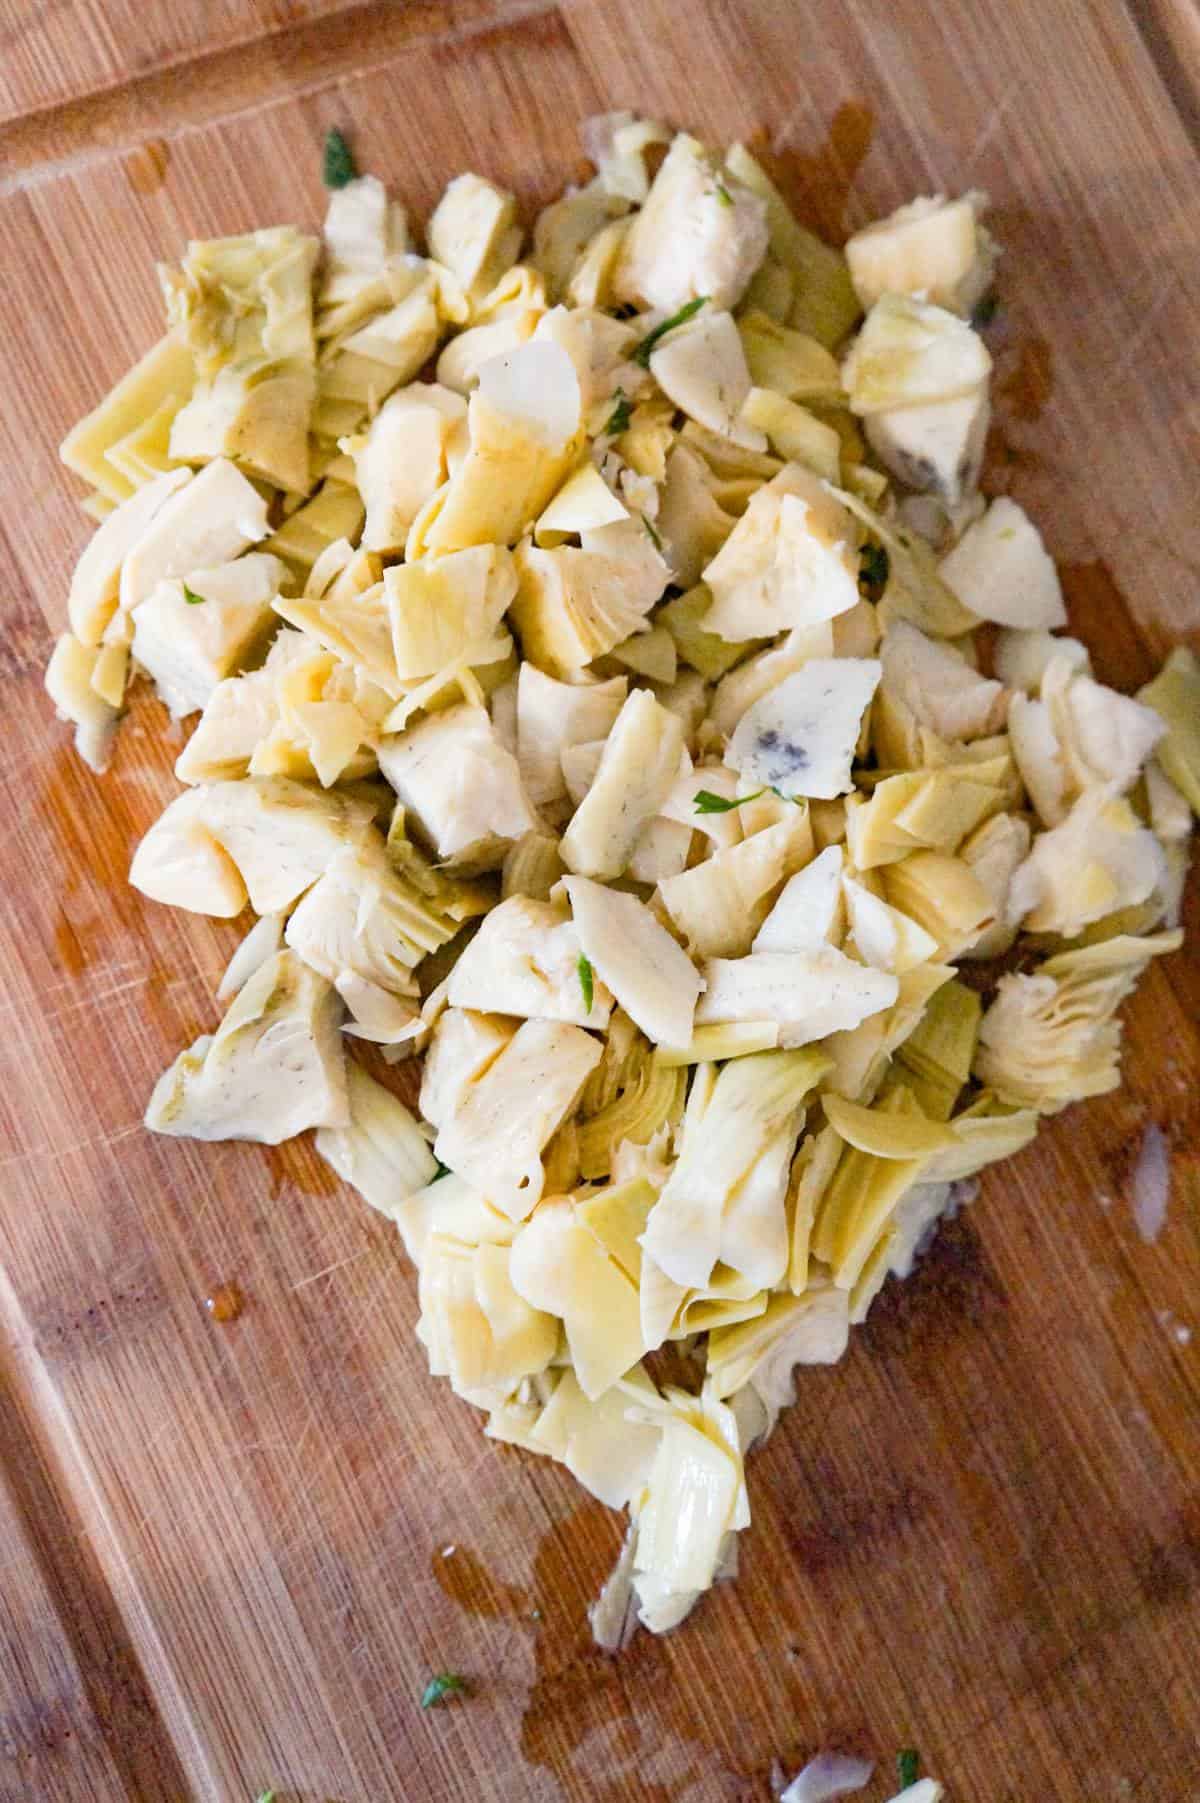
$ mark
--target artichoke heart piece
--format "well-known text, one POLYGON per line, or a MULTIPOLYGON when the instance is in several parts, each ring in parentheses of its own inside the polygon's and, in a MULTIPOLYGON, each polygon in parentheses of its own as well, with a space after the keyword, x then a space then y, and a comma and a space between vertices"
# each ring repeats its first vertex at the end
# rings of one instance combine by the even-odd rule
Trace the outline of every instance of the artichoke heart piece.
MULTIPOLYGON (((749 952, 756 933, 763 926, 782 884, 812 857, 813 845, 806 808, 790 806, 788 818, 729 847, 715 851, 706 861, 660 883, 657 890, 662 904, 696 957, 737 958, 749 952)), ((687 1041, 677 1038, 669 1043, 682 1044, 687 1041)))
POLYGON ((431 1374, 448 1376, 456 1393, 467 1397, 497 1387, 506 1390, 546 1369, 558 1346, 558 1327, 551 1316, 531 1306, 515 1288, 512 1279, 512 1247, 491 1243, 469 1246, 436 1232, 430 1234, 423 1249, 419 1286, 421 1313, 416 1332, 427 1348, 431 1374))
POLYGON ((831 799, 852 789, 851 765, 865 711, 878 685, 882 667, 876 659, 840 658, 812 658, 768 692, 742 715, 733 734, 725 760, 749 783, 777 788, 787 795, 831 799))
POLYGON ((426 232, 431 255, 452 273, 471 305, 478 305, 517 259, 522 236, 513 195, 474 173, 465 173, 450 181, 430 218, 426 232))
POLYGON ((141 487, 106 516, 83 551, 72 577, 68 600, 68 614, 72 632, 81 643, 91 646, 98 645, 118 606, 120 574, 125 559, 169 499, 193 479, 190 471, 181 469, 163 473, 141 487))
POLYGON ((500 624, 518 586, 512 555, 502 547, 490 545, 474 547, 425 562, 392 566, 385 574, 384 585, 391 625, 396 673, 405 682, 429 677, 453 663, 484 664, 504 656, 511 645, 507 634, 500 633, 500 624))
POLYGON ((713 599, 705 621, 706 630, 735 643, 829 620, 858 604, 858 527, 820 478, 799 464, 789 464, 756 493, 717 555, 702 572, 713 599))
POLYGON ((701 986, 699 975, 688 956, 641 901, 581 876, 571 876, 564 882, 581 948, 603 983, 652 1044, 685 1045, 690 1040, 695 1007, 701 986))
POLYGON ((308 436, 316 389, 312 281, 320 242, 286 226, 237 237, 192 243, 180 269, 159 268, 169 315, 192 352, 196 371, 195 393, 176 416, 171 430, 170 455, 188 460, 232 456, 251 473, 290 491, 305 493, 309 485, 308 436))
POLYGON ((516 1235, 512 1250, 511 1273, 514 1286, 526 1302, 562 1320, 575 1375, 585 1397, 598 1399, 641 1360, 645 1349, 641 1328, 637 1286, 589 1228, 576 1203, 567 1197, 543 1201, 516 1235))
POLYGON ((638 1513, 633 1560, 642 1618, 667 1610, 667 1622, 676 1622, 715 1579, 728 1536, 750 1524, 737 1424, 731 1410, 707 1390, 698 1398, 670 1389, 665 1394, 666 1407, 634 1411, 635 1418, 657 1421, 661 1427, 659 1446, 647 1477, 645 1499, 638 1513))
POLYGON ((765 203, 697 141, 682 132, 675 137, 644 202, 623 240, 613 281, 616 299, 672 315, 690 302, 704 297, 716 309, 736 306, 768 248, 765 203))
POLYGON ((943 961, 957 958, 976 943, 982 933, 996 922, 992 896, 972 867, 962 859, 933 851, 916 851, 904 857, 899 863, 888 863, 884 872, 885 897, 889 904, 913 920, 937 941, 937 957, 943 961))
POLYGON ((1155 710, 1166 725, 1166 735, 1158 749, 1158 759, 1167 775, 1188 801, 1194 813, 1200 814, 1200 664, 1194 652, 1178 646, 1168 657, 1159 675, 1139 692, 1138 700, 1155 710))
POLYGON ((436 1161, 418 1122, 401 1101, 356 1063, 347 1063, 349 1123, 319 1127, 316 1137, 316 1150, 343 1180, 353 1185, 370 1205, 393 1220, 412 1196, 426 1188, 436 1176, 436 1161))
POLYGON ((605 742, 595 778, 567 827, 560 846, 562 860, 572 873, 610 880, 620 875, 629 864, 642 828, 660 812, 679 772, 684 752, 682 724, 646 690, 635 690, 628 696, 605 742))
POLYGON ((516 1219, 526 1218, 541 1198, 545 1178, 540 1154, 557 1128, 570 1113, 587 1077, 601 1057, 601 1044, 577 1026, 532 1020, 523 1023, 481 1077, 467 1088, 453 1113, 440 1126, 434 1150, 438 1158, 473 1184, 496 1208, 516 1219))
POLYGON ((789 878, 753 939, 752 950, 756 953, 816 953, 826 945, 834 945, 839 937, 843 914, 842 874, 844 859, 841 846, 833 845, 825 848, 804 868, 789 878))
MULTIPOLYGON (((561 1461, 587 1490, 612 1509, 626 1507, 642 1495, 659 1439, 657 1425, 629 1420, 631 1403, 653 1403, 657 1394, 640 1363, 594 1400, 586 1395, 569 1366, 562 1371, 550 1399, 537 1412, 523 1445, 561 1461)), ((494 1416, 486 1431, 495 1437, 509 1437, 496 1431, 498 1424, 494 1416)))
POLYGON ((988 291, 999 249, 981 221, 988 197, 974 190, 952 200, 940 194, 916 199, 854 234, 847 242, 845 253, 856 292, 863 308, 872 308, 885 294, 921 297, 968 319, 988 291))
POLYGON ((448 477, 448 450, 460 430, 465 437, 467 406, 461 396, 436 383, 413 383, 394 392, 380 409, 364 435, 344 441, 353 458, 356 482, 367 512, 361 541, 365 548, 388 552, 402 549, 415 518, 448 477))
POLYGON ((574 364, 563 346, 549 340, 532 340, 483 364, 468 410, 469 450, 445 487, 423 534, 426 550, 438 553, 488 543, 511 545, 537 519, 577 462, 582 445, 582 392, 574 364))
POLYGON ((1167 881, 1166 857, 1158 838, 1140 822, 1127 800, 1109 797, 1103 790, 1090 790, 1078 800, 1062 823, 1034 837, 1029 855, 1013 874, 1008 893, 1008 922, 1033 931, 1050 931, 1069 937, 1108 914, 1143 903, 1167 881))
POLYGON ((766 434, 741 420, 741 411, 751 391, 751 378, 738 329, 730 313, 706 306, 697 317, 668 334, 650 356, 650 371, 664 394, 690 418, 737 445, 753 451, 766 451, 766 434))
MULTIPOLYGON (((279 776, 203 785, 179 798, 193 806, 204 827, 241 873, 254 910, 261 915, 285 910, 323 874, 339 850, 360 844, 369 834, 373 810, 371 804, 354 796, 318 790, 279 776)), ((136 853, 130 880, 138 887, 138 861, 149 841, 179 805, 178 801, 170 807, 136 853)))
POLYGON ((709 1340, 707 1373, 716 1397, 726 1399, 751 1382, 773 1417, 795 1400, 794 1370, 795 1366, 838 1363, 849 1343, 848 1293, 827 1282, 816 1282, 800 1295, 781 1294, 772 1296, 764 1312, 748 1321, 715 1329, 709 1340))
POLYGON ((976 392, 991 374, 991 358, 981 338, 965 322, 943 308, 908 296, 885 294, 873 305, 841 369, 852 412, 865 416, 955 399, 976 392))
POLYGON ((939 566, 941 577, 963 604, 977 616, 1011 628, 1050 630, 1066 625, 1067 617, 1056 566, 1044 547, 1040 532, 1024 511, 1007 496, 994 498, 983 517, 970 525, 939 566))
POLYGON ((672 572, 640 520, 632 518, 585 531, 580 547, 565 545, 545 550, 524 542, 516 550, 519 591, 510 611, 526 657, 557 677, 570 677, 635 634, 647 631, 647 616, 669 581, 672 572))
POLYGON ((517 678, 517 754, 522 780, 532 804, 542 812, 561 813, 568 801, 561 760, 564 749, 606 739, 620 712, 628 692, 628 681, 623 676, 595 684, 559 682, 531 663, 523 661, 517 678))
POLYGON ((57 640, 45 673, 45 687, 60 717, 74 725, 76 750, 85 763, 99 774, 107 769, 119 719, 119 711, 98 693, 94 681, 102 651, 96 646, 83 643, 69 631, 57 640))
POLYGON ((155 421, 156 437, 191 393, 193 382, 192 355, 178 332, 168 332, 67 435, 58 451, 61 461, 114 504, 121 504, 146 482, 149 472, 136 472, 127 466, 122 455, 145 429, 146 421, 155 421))
POLYGON ((450 975, 447 994, 450 1005, 501 1013, 521 1018, 565 1021, 602 1030, 608 1025, 613 999, 597 966, 587 994, 581 978, 581 935, 563 908, 515 895, 491 910, 450 975))
POLYGON ((946 740, 968 741, 996 733, 1006 723, 1008 698, 1002 684, 981 675, 946 643, 928 636, 906 620, 897 619, 883 637, 881 653, 883 687, 921 723, 946 740))
POLYGON ((464 872, 499 868, 508 846, 537 828, 538 820, 523 789, 516 759, 500 744, 486 710, 464 704, 427 717, 405 732, 382 739, 378 752, 380 767, 436 855, 464 872))
POLYGON ((266 504, 251 483, 226 459, 220 457, 165 498, 123 557, 118 598, 122 614, 130 619, 139 605, 165 580, 225 564, 265 537, 268 528, 266 504))
POLYGON ((973 495, 979 479, 991 416, 990 398, 986 381, 964 394, 915 406, 900 406, 869 414, 863 424, 867 440, 884 467, 908 488, 935 496, 949 508, 958 508, 973 495))
POLYGON ((899 992, 895 975, 868 968, 830 947, 815 953, 752 953, 750 957, 735 960, 711 959, 701 967, 707 988, 697 1003, 697 1025, 725 1022, 774 1020, 779 1024, 781 1046, 804 1046, 835 1032, 854 1028, 866 1018, 892 1006, 899 992))
POLYGON ((788 1252, 785 1201, 790 1166, 805 1100, 829 1066, 818 1050, 764 1052, 733 1060, 695 1090, 685 1118, 680 1156, 650 1216, 643 1240, 644 1250, 673 1282, 695 1288, 708 1285, 718 1259, 760 1288, 779 1282, 787 1267, 788 1252))
POLYGON ((1088 1096, 1106 1093, 1119 1085, 1121 1025, 1115 1014, 1153 957, 1177 950, 1182 936, 1176 931, 1145 938, 1122 936, 1050 959, 1034 974, 1013 974, 1001 978, 996 997, 984 1014, 973 1074, 1012 1107, 1051 1113, 1088 1096))
POLYGON ((287 573, 280 559, 264 553, 250 553, 215 568, 193 570, 183 577, 165 579, 140 603, 134 616, 132 655, 151 678, 172 715, 179 718, 204 708, 219 684, 255 658, 278 622, 272 604, 287 573))
POLYGON ((373 831, 359 844, 337 852, 286 924, 286 941, 303 960, 336 985, 346 971, 384 991, 403 997, 417 993, 413 972, 420 960, 455 936, 460 922, 433 908, 392 866, 377 835, 373 831))
POLYGON ((312 1127, 346 1127, 350 1120, 344 1060, 338 1026, 341 1005, 332 987, 285 950, 263 964, 238 995, 215 1034, 196 1041, 159 1079, 147 1110, 146 1124, 153 1132, 200 1139, 248 1139, 274 1145, 312 1127))

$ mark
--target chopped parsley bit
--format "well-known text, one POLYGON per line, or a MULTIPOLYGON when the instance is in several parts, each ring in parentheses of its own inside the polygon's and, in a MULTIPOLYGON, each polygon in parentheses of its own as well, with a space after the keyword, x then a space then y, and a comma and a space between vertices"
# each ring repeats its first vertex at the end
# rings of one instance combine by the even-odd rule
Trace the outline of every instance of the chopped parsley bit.
POLYGON ((581 953, 577 961, 577 969, 585 1010, 589 1015, 592 1011, 594 998, 594 974, 592 965, 586 956, 581 953))
POLYGON ((614 405, 613 410, 603 429, 604 435, 614 437, 623 433, 629 428, 631 416, 631 405, 623 390, 619 386, 614 396, 614 405))
POLYGON ((651 354, 663 337, 693 317, 707 302, 708 296, 700 296, 688 302, 676 313, 651 330, 630 352, 631 359, 644 368, 648 368, 651 354))
POLYGON ((919 1753, 914 1749, 902 1749, 897 1756, 897 1763, 899 1782, 902 1790, 910 1787, 918 1781, 920 1762, 919 1753))
POLYGON ((183 596, 186 604, 191 605, 197 605, 204 604, 207 598, 197 593, 191 589, 185 581, 183 584, 183 596))
POLYGON ((753 800, 766 793, 765 787, 751 793, 735 798, 726 798, 705 789, 698 790, 694 796, 694 809, 697 814, 722 814, 736 809, 745 803, 753 800))
POLYGON ((721 205, 728 208, 732 208, 734 204, 732 197, 727 188, 722 182, 718 180, 715 189, 716 196, 721 205))
POLYGON ((661 536, 649 518, 642 512, 641 517, 643 525, 656 549, 661 555, 663 551, 663 542, 661 536))
POLYGON ((427 1684, 422 1694, 420 1706, 424 1710, 438 1705, 447 1699, 458 1695, 465 1696, 470 1694, 469 1682, 462 1675, 450 1672, 443 1672, 434 1675, 427 1684))
POLYGON ((860 589, 874 593, 882 591, 888 579, 890 562, 886 548, 880 545, 868 545, 863 547, 860 556, 859 581, 860 589))
POLYGON ((435 1183, 448 1175, 452 1174, 450 1168, 439 1160, 435 1160, 437 1168, 433 1177, 430 1182, 435 1183))
POLYGON ((276 1793, 274 1789, 260 1793, 255 1803, 275 1803, 276 1793))
POLYGON ((337 190, 343 188, 356 178, 358 173, 353 154, 342 132, 334 126, 328 131, 325 141, 323 156, 323 182, 328 189, 337 190))

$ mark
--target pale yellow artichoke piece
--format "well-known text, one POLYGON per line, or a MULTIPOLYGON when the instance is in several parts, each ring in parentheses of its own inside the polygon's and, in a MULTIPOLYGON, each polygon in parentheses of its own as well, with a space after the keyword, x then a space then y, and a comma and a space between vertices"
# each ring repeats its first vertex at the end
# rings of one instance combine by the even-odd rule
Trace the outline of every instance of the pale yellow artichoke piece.
POLYGON ((539 825, 522 785, 516 759, 500 745, 485 708, 463 705, 430 715, 407 731, 379 742, 379 765, 426 840, 441 858, 464 872, 499 868, 508 846, 539 825))
POLYGON ((219 684, 256 659, 278 622, 272 605, 288 572, 280 560, 264 553, 251 553, 213 568, 196 568, 184 576, 163 579, 138 606, 133 618, 132 654, 176 719, 205 708, 219 684))
POLYGON ((741 717, 732 736, 725 760, 751 785, 769 786, 790 797, 832 798, 852 790, 851 764, 860 734, 863 717, 880 679, 881 664, 875 659, 812 658, 761 697, 741 717))
POLYGON ((1139 692, 1138 699, 1155 710, 1167 726, 1166 736, 1158 748, 1158 760, 1166 774, 1188 801, 1194 813, 1200 814, 1200 663, 1192 651, 1180 645, 1171 652, 1158 676, 1139 692))
POLYGON ((764 1312, 751 1320, 713 1330, 709 1338, 707 1374, 716 1397, 727 1399, 746 1384, 752 1383, 774 1415, 795 1400, 793 1372, 797 1365, 830 1364, 838 1362, 848 1346, 849 1324, 846 1292, 827 1282, 816 1283, 800 1295, 780 1294, 771 1297, 764 1312))
POLYGON ((696 957, 738 958, 748 953, 755 935, 763 925, 783 883, 811 858, 813 849, 806 809, 793 807, 789 818, 728 848, 718 850, 704 862, 659 884, 658 894, 664 908, 696 957))
POLYGON ((640 1361, 645 1350, 641 1329, 637 1287, 580 1216, 577 1206, 569 1197, 543 1201, 515 1237, 511 1268, 514 1286, 529 1303, 562 1320, 574 1372, 585 1397, 598 1399, 640 1361))
POLYGON ((701 987, 700 978, 688 956, 640 900, 577 875, 564 882, 582 952, 595 971, 599 984, 605 986, 653 1045, 686 1045, 691 1037, 695 1006, 701 987))
POLYGON ((516 262, 522 237, 513 194, 472 173, 465 173, 450 181, 430 218, 426 233, 431 256, 451 271, 472 306, 481 303, 507 269, 516 262))
POLYGON ((907 296, 886 293, 873 305, 842 366, 842 377, 852 411, 862 416, 949 400, 974 393, 989 378, 992 360, 981 338, 969 325, 942 307, 907 296))
POLYGON ((677 718, 659 705, 647 690, 635 690, 628 696, 605 743, 597 774, 563 835, 560 850, 564 862, 571 873, 611 880, 620 875, 629 863, 642 827, 659 813, 678 774, 684 752, 682 728, 677 718))
POLYGON ((353 1061, 347 1065, 349 1121, 345 1126, 321 1126, 316 1134, 317 1151, 343 1180, 353 1185, 368 1204, 394 1221, 409 1199, 430 1184, 436 1175, 436 1162, 418 1121, 399 1099, 353 1061))
POLYGON ((855 290, 863 307, 869 309, 886 294, 919 296, 969 319, 989 288, 999 249, 981 222, 987 196, 975 189, 953 200, 941 194, 919 197, 856 233, 847 241, 845 252, 855 290))
POLYGON ((803 626, 815 626, 853 608, 858 603, 858 527, 845 510, 813 472, 795 464, 789 465, 753 496, 744 514, 702 575, 713 598, 705 623, 707 630, 737 643, 803 626))
POLYGON ((120 575, 125 558, 146 532, 155 517, 169 499, 192 480, 191 471, 180 469, 163 473, 124 500, 106 516, 86 546, 73 573, 68 600, 68 612, 72 633, 84 645, 98 645, 118 606, 120 575))
POLYGON ((558 1326, 551 1316, 529 1305, 512 1285, 512 1247, 488 1243, 469 1247, 434 1231, 426 1241, 420 1270, 419 1297, 422 1311, 416 1332, 428 1351, 431 1374, 447 1376, 456 1392, 467 1397, 496 1387, 506 1390, 546 1369, 558 1346, 558 1326))
POLYGON ((1052 630, 1066 625, 1067 617, 1056 567, 1045 548, 1038 528, 1009 496, 994 498, 983 517, 971 525, 939 565, 941 577, 973 614, 1011 628, 1052 630))
POLYGON ((130 472, 111 460, 110 453, 130 439, 150 416, 158 416, 165 407, 170 417, 189 396, 194 382, 191 352, 176 332, 169 332, 132 367, 101 402, 68 433, 59 450, 60 460, 115 505, 126 501, 140 485, 130 472))
POLYGON ((767 249, 766 205, 693 138, 678 133, 622 245, 613 285, 617 299, 671 315, 693 300, 704 298, 715 308, 731 308, 738 303, 767 249))
POLYGON ((710 307, 703 308, 697 317, 668 334, 650 356, 650 372, 666 396, 692 419, 732 442, 754 451, 766 451, 766 434, 741 420, 742 409, 751 391, 751 378, 741 337, 730 312, 710 307))
POLYGON ((515 895, 492 909, 451 973, 447 994, 450 1005, 524 1018, 565 1021, 603 1031, 608 1025, 613 998, 598 968, 590 980, 590 998, 581 975, 581 935, 565 908, 515 895))
POLYGON ((147 1110, 146 1125, 154 1132, 201 1139, 248 1139, 274 1145, 311 1127, 345 1127, 350 1121, 344 1058, 338 1027, 340 1003, 332 987, 285 950, 264 963, 236 997, 215 1035, 198 1040, 159 1080, 147 1110))
POLYGON ((937 941, 938 957, 943 961, 960 957, 996 919, 991 894, 974 870, 963 859, 932 851, 917 851, 886 867, 884 874, 886 900, 917 923, 937 941))
POLYGON ((545 1179, 540 1154, 557 1128, 572 1111, 586 1078, 601 1056, 601 1044, 577 1026, 532 1020, 523 1022, 496 1059, 476 1082, 469 1086, 452 1115, 440 1125, 435 1147, 437 1157, 473 1184, 498 1209, 516 1219, 527 1218, 541 1198, 545 1179))

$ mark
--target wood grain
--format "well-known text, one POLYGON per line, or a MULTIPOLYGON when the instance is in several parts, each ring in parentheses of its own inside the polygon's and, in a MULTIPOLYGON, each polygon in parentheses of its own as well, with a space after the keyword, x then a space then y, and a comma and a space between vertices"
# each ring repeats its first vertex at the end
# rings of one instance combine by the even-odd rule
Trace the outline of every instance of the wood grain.
POLYGON ((1005 245, 991 480, 1033 508, 1064 567, 1071 613, 1104 678, 1133 687, 1173 639, 1199 637, 1194 473, 1200 440, 1200 171, 1187 128, 1183 58, 1116 1, 942 7, 868 0, 801 12, 769 0, 278 9, 244 0, 156 8, 152 37, 135 34, 140 13, 74 0, 67 8, 5 11, 10 123, 0 125, 0 334, 8 403, 0 413, 0 658, 6 680, 0 857, 0 1348, 2 1352, 0 1799, 250 1799, 272 1782, 287 1803, 431 1803, 450 1798, 747 1803, 822 1744, 892 1755, 913 1744, 961 1803, 1187 1799, 1200 1785, 1200 1465, 1196 1320, 1200 965, 1194 950, 1153 970, 1129 1011, 1125 1089, 1057 1120, 946 1232, 911 1284, 887 1290, 841 1367, 808 1373, 799 1405, 751 1468, 753 1522, 738 1584, 708 1599, 682 1633, 609 1660, 590 1647, 584 1611, 617 1548, 619 1525, 563 1472, 482 1440, 474 1413, 431 1382, 412 1334, 416 1294, 395 1238, 300 1145, 277 1152, 154 1141, 138 1125, 150 1083, 177 1049, 216 1018, 211 992, 237 932, 149 905, 124 882, 131 846, 175 788, 161 710, 142 700, 103 782, 80 769, 41 692, 40 671, 87 528, 54 454, 59 438, 159 329, 153 262, 193 235, 320 215, 318 145, 335 121, 421 215, 452 172, 478 166, 537 205, 578 171, 577 118, 602 105, 639 105, 717 137, 753 134, 812 221, 833 235, 923 188, 986 185, 1005 245), (1167 1232, 1144 1246, 1129 1213, 1130 1173, 1148 1120, 1169 1133, 1173 1184, 1167 1232), (429 1671, 450 1666, 477 1680, 471 1702, 422 1715, 416 1703, 429 1671), (214 1326, 202 1299, 230 1279, 248 1295, 241 1320, 214 1326))

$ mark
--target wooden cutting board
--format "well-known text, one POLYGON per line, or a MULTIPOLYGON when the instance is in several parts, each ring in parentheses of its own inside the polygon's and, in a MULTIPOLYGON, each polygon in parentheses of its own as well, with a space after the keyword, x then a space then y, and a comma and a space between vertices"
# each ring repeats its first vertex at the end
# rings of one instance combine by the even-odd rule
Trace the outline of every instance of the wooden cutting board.
POLYGON ((610 1660, 591 1647, 584 1612, 619 1546, 619 1523, 560 1470, 482 1440, 474 1412, 428 1378, 414 1335, 415 1289, 396 1237, 299 1144, 278 1151, 153 1140, 139 1125, 149 1087, 176 1050, 217 1018, 212 992, 236 931, 147 904, 124 883, 131 847, 173 791, 174 741, 154 704, 139 702, 105 781, 81 769, 41 690, 41 672, 87 528, 55 445, 161 328, 153 262, 195 236, 320 216, 319 144, 334 122, 422 217, 451 173, 475 166, 540 204, 580 170, 576 121, 606 105, 645 108, 721 141, 754 133, 809 220, 834 235, 922 190, 987 187, 1004 244, 991 482, 1031 507, 1062 563, 1072 616, 1105 680, 1136 687, 1175 638, 1198 636, 1197 457, 1200 427, 1200 45, 1184 0, 1129 12, 1115 0, 918 1, 428 0, 353 8, 323 0, 49 0, 0 3, 0 572, 3 787, 0 1085, 0 1798, 239 1802, 274 1784, 282 1803, 545 1799, 706 1803, 768 1797, 771 1775, 830 1745, 880 1759, 873 1799, 889 1795, 895 1749, 914 1745, 960 1803, 1175 1803, 1200 1796, 1200 1344, 1197 1109, 1200 912, 1191 889, 1192 952, 1155 966, 1129 1010, 1125 1089, 1057 1119, 944 1234, 910 1285, 889 1286, 841 1367, 805 1374, 799 1405, 750 1467, 753 1514, 739 1581, 707 1599, 683 1631, 610 1660), (1142 1243, 1130 1209, 1131 1176, 1148 1122, 1171 1146, 1170 1218, 1157 1244, 1142 1243), (422 1714, 425 1678, 449 1666, 475 1681, 471 1701, 422 1714), (242 1318, 217 1326, 203 1299, 226 1281, 246 1292, 242 1318))

